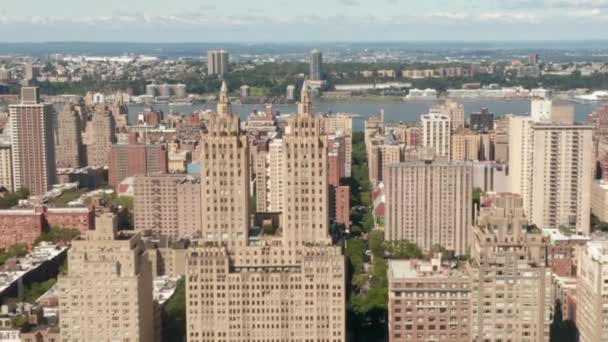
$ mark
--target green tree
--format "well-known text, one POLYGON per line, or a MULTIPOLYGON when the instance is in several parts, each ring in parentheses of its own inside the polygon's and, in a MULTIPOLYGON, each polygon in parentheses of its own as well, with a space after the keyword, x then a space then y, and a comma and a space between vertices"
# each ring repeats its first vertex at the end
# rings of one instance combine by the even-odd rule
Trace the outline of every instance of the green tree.
POLYGON ((184 342, 186 339, 186 305, 185 284, 185 280, 183 277, 178 280, 176 289, 173 295, 165 304, 161 313, 162 321, 162 341, 169 342, 184 342))
POLYGON ((347 241, 347 245, 346 252, 348 260, 353 268, 354 274, 361 274, 365 272, 365 266, 364 268, 365 261, 365 257, 366 245, 364 241, 357 239, 352 239, 347 241))
POLYGON ((23 301, 30 303, 34 303, 35 301, 49 290, 56 284, 57 280, 56 278, 51 278, 43 282, 37 282, 33 283, 25 289, 23 296, 23 301))
POLYGON ((271 224, 264 224, 262 227, 262 228, 264 235, 273 235, 275 232, 274 226, 271 224))
POLYGON ((16 243, 9 247, 8 252, 8 253, 10 257, 22 257, 28 254, 28 248, 26 244, 22 243, 16 243))
POLYGON ((415 258, 421 258, 424 256, 422 252, 419 247, 415 243, 405 240, 395 241, 386 242, 386 249, 389 254, 393 257, 398 258, 408 259, 415 258))
POLYGON ((23 188, 15 192, 11 192, 4 194, 4 196, 0 198, 0 209, 7 209, 11 208, 15 206, 19 203, 19 201, 23 199, 27 199, 29 197, 30 193, 28 189, 23 188))
POLYGON ((483 190, 481 188, 477 187, 476 186, 473 190, 473 194, 472 196, 473 200, 473 204, 477 206, 481 206, 480 205, 481 198, 483 194, 483 190))
POLYGON ((48 231, 43 233, 36 239, 35 244, 39 244, 40 242, 45 241, 54 243, 58 243, 63 241, 65 242, 70 241, 80 235, 80 231, 77 229, 58 227, 60 226, 52 226, 48 231))
POLYGON ((132 197, 124 196, 116 196, 116 193, 111 195, 104 195, 103 200, 112 205, 118 207, 122 209, 119 213, 118 218, 118 224, 120 228, 127 229, 133 229, 134 226, 133 215, 134 206, 132 197))
POLYGON ((372 253, 376 258, 383 258, 385 250, 384 239, 384 232, 381 230, 374 230, 369 233, 369 246, 372 253))
POLYGON ((436 254, 441 253, 444 257, 447 256, 447 249, 443 246, 439 244, 433 244, 430 248, 429 252, 428 253, 428 257, 431 258, 435 256, 436 254))
POLYGON ((363 218, 362 227, 364 232, 370 232, 373 228, 374 230, 374 219, 372 214, 370 210, 366 210, 365 215, 364 213, 363 218))
POLYGON ((607 232, 608 230, 608 223, 601 221, 598 217, 593 214, 591 214, 591 229, 594 231, 598 231, 607 232))
POLYGON ((22 329, 27 329, 30 325, 28 318, 24 315, 21 314, 16 316, 11 319, 11 324, 13 328, 22 329))

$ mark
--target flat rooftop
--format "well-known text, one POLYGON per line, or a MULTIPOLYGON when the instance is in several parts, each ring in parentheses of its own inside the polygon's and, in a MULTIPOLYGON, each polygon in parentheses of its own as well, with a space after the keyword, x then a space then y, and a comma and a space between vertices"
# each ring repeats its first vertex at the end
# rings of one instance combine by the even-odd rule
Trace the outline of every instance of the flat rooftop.
POLYGON ((465 275, 457 268, 451 268, 441 263, 436 270, 433 270, 433 265, 431 261, 416 259, 411 259, 409 260, 389 260, 388 271, 389 279, 425 278, 438 278, 459 277, 465 275))

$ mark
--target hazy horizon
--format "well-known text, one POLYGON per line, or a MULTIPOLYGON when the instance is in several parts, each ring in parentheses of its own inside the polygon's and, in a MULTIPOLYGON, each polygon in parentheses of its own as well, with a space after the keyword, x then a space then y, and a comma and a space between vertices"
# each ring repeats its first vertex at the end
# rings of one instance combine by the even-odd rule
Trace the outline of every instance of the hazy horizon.
POLYGON ((479 1, 457 0, 431 0, 423 2, 411 0, 310 0, 303 2, 288 2, 284 0, 259 0, 255 2, 236 0, 228 2, 189 0, 175 0, 171 2, 142 0, 107 0, 103 2, 84 2, 77 0, 59 0, 39 3, 7 2, 0 11, 0 27, 5 42, 88 41, 127 41, 150 42, 181 41, 244 41, 253 42, 282 41, 453 41, 499 41, 524 39, 529 41, 556 40, 608 40, 608 0, 491 0, 479 1))

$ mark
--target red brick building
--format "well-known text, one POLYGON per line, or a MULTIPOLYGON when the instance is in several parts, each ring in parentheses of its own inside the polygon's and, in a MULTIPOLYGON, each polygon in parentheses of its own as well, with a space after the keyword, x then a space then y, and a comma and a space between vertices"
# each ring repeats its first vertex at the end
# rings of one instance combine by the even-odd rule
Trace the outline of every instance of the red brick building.
POLYGON ((346 176, 346 144, 344 136, 332 136, 329 141, 328 150, 328 182, 330 186, 339 186, 340 179, 346 176))
POLYGON ((95 212, 94 207, 82 208, 50 208, 42 207, 48 227, 59 226, 64 228, 77 229, 83 234, 89 230, 93 230, 95 226, 95 212))
POLYGON ((338 224, 342 224, 346 226, 350 226, 350 190, 349 186, 339 186, 335 188, 335 201, 334 205, 335 209, 335 222, 338 224))
POLYGON ((88 230, 94 230, 94 223, 95 211, 93 207, 85 208, 48 208, 44 206, 40 206, 35 208, 21 209, 0 210, 0 249, 5 249, 17 243, 24 243, 31 248, 36 240, 43 232, 47 231, 54 226, 58 226, 65 228, 78 229, 82 234, 88 230))
POLYGON ((5 249, 17 243, 22 243, 26 244, 31 248, 37 238, 45 231, 47 227, 44 223, 45 221, 42 212, 28 209, 22 210, 4 210, 0 211, 0 249, 5 249))
POLYGON ((154 144, 134 143, 132 142, 127 144, 114 144, 111 149, 109 160, 109 183, 112 187, 116 187, 122 180, 128 177, 153 173, 168 173, 168 157, 167 150, 164 144, 154 144))
POLYGON ((350 225, 350 190, 349 186, 340 186, 340 179, 346 177, 346 144, 344 136, 330 136, 328 152, 328 182, 330 189, 330 216, 336 224, 350 225))

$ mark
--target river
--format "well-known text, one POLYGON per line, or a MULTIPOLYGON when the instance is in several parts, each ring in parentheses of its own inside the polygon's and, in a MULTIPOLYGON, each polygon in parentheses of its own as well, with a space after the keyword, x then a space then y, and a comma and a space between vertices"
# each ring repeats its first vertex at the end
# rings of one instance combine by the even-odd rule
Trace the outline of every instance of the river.
MULTIPOLYGON (((402 121, 413 122, 419 120, 420 115, 428 112, 429 107, 438 101, 417 101, 413 102, 364 100, 358 101, 322 101, 315 101, 315 110, 321 112, 344 113, 356 114, 353 124, 355 130, 362 130, 364 121, 368 117, 384 109, 385 121, 402 121)), ((478 111, 482 107, 487 107, 496 115, 511 114, 528 114, 530 110, 530 100, 524 100, 469 99, 468 99, 458 101, 464 105, 466 118, 472 112, 478 111)), ((166 113, 172 110, 185 115, 197 111, 216 108, 214 104, 199 104, 201 105, 183 106, 153 105, 153 108, 161 110, 166 113)), ((602 105, 602 101, 586 104, 574 103, 576 111, 576 122, 583 122, 589 114, 602 105)), ((254 110, 262 111, 265 109, 265 105, 233 105, 233 110, 239 113, 244 121, 254 110)), ((143 111, 146 106, 140 105, 129 105, 129 122, 135 122, 137 113, 143 111)), ((274 110, 283 113, 292 113, 296 111, 296 105, 275 105, 274 110)))

